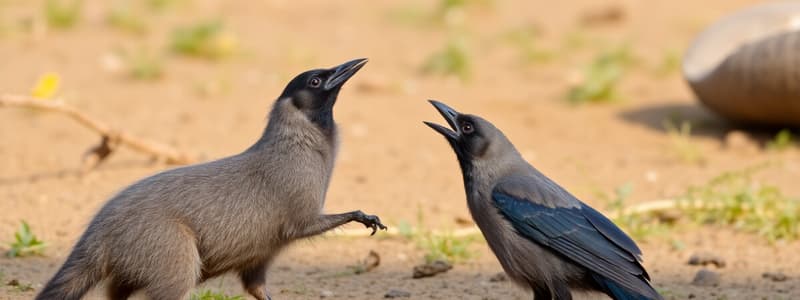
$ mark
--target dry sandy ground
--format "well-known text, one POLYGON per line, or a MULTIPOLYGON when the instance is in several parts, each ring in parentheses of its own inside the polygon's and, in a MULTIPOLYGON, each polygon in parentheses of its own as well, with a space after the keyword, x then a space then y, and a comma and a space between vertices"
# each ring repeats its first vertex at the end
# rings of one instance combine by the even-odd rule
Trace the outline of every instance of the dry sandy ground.
MULTIPOLYGON (((456 29, 435 25, 414 25, 391 16, 411 8, 430 12, 434 5, 423 2, 369 1, 295 3, 291 1, 189 1, 151 19, 153 32, 140 38, 112 30, 103 24, 104 1, 86 1, 85 20, 70 31, 51 31, 42 36, 0 34, 0 93, 27 93, 38 75, 53 70, 64 78, 62 94, 72 104, 133 133, 169 143, 211 159, 237 153, 253 142, 265 124, 264 118, 274 98, 293 75, 313 67, 331 66, 355 57, 368 57, 372 60, 342 91, 335 113, 341 129, 342 147, 325 208, 329 213, 357 209, 380 215, 387 224, 416 223, 422 210, 425 228, 457 228, 456 219, 469 218, 457 164, 447 144, 420 122, 440 118, 424 99, 440 99, 463 111, 481 114, 504 130, 530 162, 590 204, 604 210, 607 204, 597 196, 628 182, 634 187, 631 203, 681 195, 688 186, 701 184, 721 173, 771 161, 777 163, 757 175, 760 181, 778 186, 787 195, 800 195, 800 154, 795 148, 780 153, 745 147, 724 147, 724 137, 731 127, 698 105, 677 73, 657 77, 648 68, 659 63, 666 49, 684 50, 694 34, 721 15, 756 1, 493 1, 491 7, 468 9, 456 29), (169 56, 164 79, 154 82, 135 82, 107 72, 100 62, 116 47, 163 49, 172 26, 220 16, 239 39, 242 53, 219 63, 169 56), (610 45, 627 42, 641 62, 625 78, 619 91, 625 100, 609 105, 570 106, 561 101, 572 77, 602 46, 601 40, 610 45), (541 26, 543 48, 556 49, 576 30, 591 38, 589 43, 579 50, 559 52, 551 62, 524 65, 499 36, 526 23, 541 26), (470 81, 420 75, 419 68, 429 54, 441 48, 454 31, 464 36, 472 57, 473 71, 470 81), (676 158, 661 122, 676 116, 698 125, 691 139, 705 156, 705 164, 686 163, 676 158), (621 22, 581 29, 577 20, 584 11, 616 4, 626 12, 621 22), (200 95, 196 86, 219 83, 225 87, 200 95)), ((0 256, 2 283, 15 279, 39 289, 61 263, 91 217, 109 196, 137 179, 168 168, 123 148, 104 165, 86 176, 77 176, 78 158, 99 137, 61 116, 6 109, 0 111, 0 241, 9 241, 21 220, 28 220, 36 234, 49 244, 44 257, 10 259, 0 256)), ((328 290, 334 299, 378 299, 391 288, 409 291, 414 299, 528 299, 531 295, 507 282, 490 282, 489 278, 502 270, 482 241, 472 244, 474 257, 456 265, 451 272, 428 279, 411 279, 411 267, 421 261, 423 253, 410 241, 366 234, 362 238, 324 237, 296 243, 278 261, 270 274, 269 287, 276 299, 313 299, 328 290), (341 273, 371 250, 379 252, 383 260, 379 268, 360 276, 341 273)), ((762 238, 722 228, 708 227, 671 232, 665 237, 640 241, 654 284, 670 299, 800 299, 799 242, 770 244, 762 238), (698 251, 713 251, 728 260, 718 287, 697 287, 689 284, 698 268, 685 265, 689 256, 698 251), (784 271, 789 280, 777 283, 760 278, 766 272, 784 271), (685 248, 671 248, 671 240, 681 241, 685 248)), ((7 24, 39 13, 39 1, 0 0, 0 22, 7 24)), ((205 287, 243 293, 237 281, 228 277, 206 283, 205 287)), ((28 299, 35 294, 1 286, 0 299, 28 299)), ((756 132, 749 135, 762 143, 769 134, 756 132)))

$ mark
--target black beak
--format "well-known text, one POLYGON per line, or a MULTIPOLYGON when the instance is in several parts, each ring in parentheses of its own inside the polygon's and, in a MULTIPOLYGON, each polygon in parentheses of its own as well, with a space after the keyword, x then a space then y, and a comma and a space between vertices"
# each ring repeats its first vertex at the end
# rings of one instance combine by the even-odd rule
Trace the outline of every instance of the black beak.
POLYGON ((368 59, 363 58, 350 61, 333 68, 334 72, 329 78, 323 87, 327 90, 331 90, 340 87, 361 68, 367 63, 368 59))
POLYGON ((458 139, 459 135, 457 131, 456 119, 459 113, 450 107, 438 101, 434 100, 428 100, 438 111, 445 119, 452 129, 452 130, 440 125, 430 122, 423 122, 427 125, 444 136, 449 140, 454 141, 458 139))

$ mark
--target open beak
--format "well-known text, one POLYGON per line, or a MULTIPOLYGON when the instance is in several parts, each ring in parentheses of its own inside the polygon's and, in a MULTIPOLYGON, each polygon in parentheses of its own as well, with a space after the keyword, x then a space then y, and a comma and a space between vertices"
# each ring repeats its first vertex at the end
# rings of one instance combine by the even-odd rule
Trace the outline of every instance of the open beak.
POLYGON ((351 77, 367 63, 368 59, 364 58, 349 61, 333 68, 335 69, 334 74, 331 75, 323 87, 327 90, 331 90, 340 87, 351 77))
POLYGON ((438 111, 445 119, 451 128, 447 128, 441 125, 430 122, 425 121, 424 123, 433 129, 447 138, 448 140, 453 141, 457 140, 459 137, 459 133, 457 132, 456 119, 459 113, 450 107, 438 101, 434 100, 428 100, 438 111))

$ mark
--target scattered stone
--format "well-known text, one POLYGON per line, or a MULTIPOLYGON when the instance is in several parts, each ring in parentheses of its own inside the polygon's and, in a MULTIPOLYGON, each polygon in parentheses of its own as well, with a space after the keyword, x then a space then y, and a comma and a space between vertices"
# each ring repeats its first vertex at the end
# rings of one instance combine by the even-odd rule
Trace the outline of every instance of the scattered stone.
POLYGON ((489 280, 491 282, 503 282, 507 281, 508 278, 506 274, 502 272, 500 272, 490 277, 489 280))
POLYGON ((443 260, 437 260, 435 261, 415 266, 413 269, 413 273, 412 277, 416 279, 421 278, 434 276, 440 273, 446 272, 452 269, 452 265, 448 262, 443 260))
POLYGON ((374 250, 370 250, 369 254, 364 260, 360 261, 354 266, 351 267, 355 274, 360 274, 368 272, 379 266, 380 262, 380 256, 374 250))
POLYGON ((788 276, 781 272, 766 272, 762 274, 762 278, 763 278, 776 282, 782 282, 787 280, 788 276))
POLYGON ((725 135, 724 142, 727 149, 740 151, 745 152, 754 152, 758 151, 759 147, 758 143, 749 135, 745 132, 740 130, 732 130, 725 135))
POLYGON ((402 290, 390 289, 384 296, 384 298, 407 298, 411 296, 411 293, 407 291, 402 290))
POLYGON ((700 269, 696 274, 694 278, 691 283, 692 285, 701 286, 716 286, 720 284, 721 279, 719 274, 713 271, 706 269, 700 269))
POLYGON ((608 25, 622 23, 626 18, 626 12, 624 8, 619 5, 606 5, 608 6, 594 8, 583 13, 580 18, 580 23, 585 26, 608 25))
POLYGON ((722 268, 726 266, 726 260, 723 258, 713 253, 707 252, 701 252, 693 254, 689 259, 687 264, 692 265, 698 266, 696 265, 704 266, 712 264, 718 268, 722 268))
POLYGON ((6 283, 8 284, 6 285, 11 286, 19 286, 20 283, 19 282, 17 279, 12 279, 6 283))
POLYGON ((335 296, 333 295, 335 294, 331 291, 327 290, 322 290, 320 293, 320 298, 327 298, 335 296))
POLYGON ((456 216, 454 222, 460 226, 465 226, 474 225, 474 222, 469 218, 468 218, 461 216, 456 216))

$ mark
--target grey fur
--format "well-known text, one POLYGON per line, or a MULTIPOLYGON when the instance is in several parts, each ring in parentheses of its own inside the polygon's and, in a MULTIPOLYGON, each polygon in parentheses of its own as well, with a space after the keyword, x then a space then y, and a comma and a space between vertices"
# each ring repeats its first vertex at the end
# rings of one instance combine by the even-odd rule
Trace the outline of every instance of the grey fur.
MULTIPOLYGON (((230 271, 238 272, 246 290, 258 300, 269 298, 265 288, 266 270, 285 246, 297 239, 313 236, 354 220, 372 228, 385 228, 375 216, 366 215, 359 211, 329 215, 321 214, 335 159, 338 140, 335 130, 323 130, 308 118, 308 112, 295 106, 296 98, 284 97, 275 102, 262 137, 251 147, 242 153, 215 161, 173 169, 144 179, 126 188, 109 200, 92 221, 63 266, 36 299, 80 299, 94 284, 108 278, 108 296, 112 299, 125 299, 140 288, 151 299, 183 299, 197 283, 230 271)), ((307 93, 300 92, 292 97, 310 97, 307 93)))

